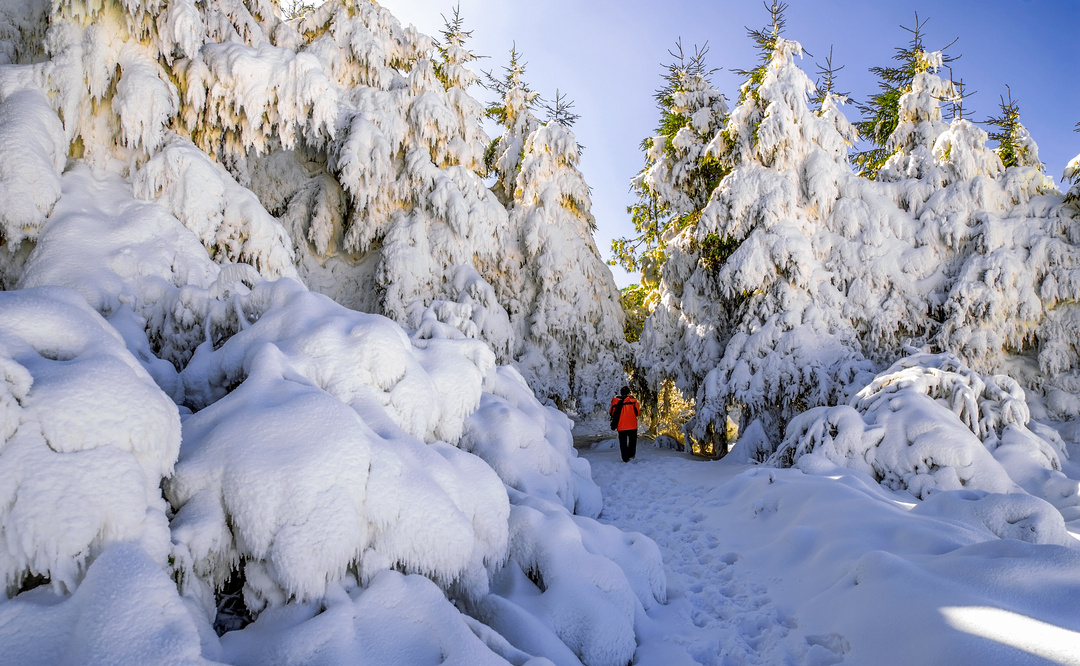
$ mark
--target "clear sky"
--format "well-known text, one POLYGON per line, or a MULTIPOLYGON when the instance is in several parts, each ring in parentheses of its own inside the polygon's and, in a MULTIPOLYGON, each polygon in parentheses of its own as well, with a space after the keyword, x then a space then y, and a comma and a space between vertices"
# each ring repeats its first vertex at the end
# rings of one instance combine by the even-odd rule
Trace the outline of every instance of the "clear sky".
MULTIPOLYGON (((471 51, 488 58, 475 63, 477 70, 501 70, 514 43, 528 64, 526 79, 542 96, 553 98, 556 88, 573 100, 581 117, 573 129, 585 148, 581 168, 593 191, 593 211, 598 223, 597 243, 605 259, 610 258, 610 240, 634 232, 625 208, 633 202, 628 182, 644 165, 639 143, 653 132, 660 118, 653 96, 677 38, 688 51, 708 42, 708 65, 718 69, 711 80, 733 105, 741 79, 730 69, 748 69, 756 63, 756 54, 745 28, 768 24, 768 12, 757 0, 678 0, 662 2, 643 0, 459 0, 466 29, 472 29, 471 51)), ((800 42, 808 53, 801 66, 812 77, 832 45, 834 66, 842 65, 837 88, 860 102, 878 89, 868 67, 890 65, 896 48, 906 44, 909 36, 900 26, 913 26, 916 12, 925 23, 926 47, 937 50, 957 40, 946 52, 963 56, 952 65, 954 73, 973 94, 965 104, 965 115, 979 121, 999 112, 998 101, 1008 84, 1021 109, 1021 119, 1035 138, 1048 174, 1057 180, 1067 162, 1080 151, 1080 134, 1072 131, 1080 116, 1080 0, 953 0, 949 2, 853 0, 789 0, 786 37, 800 42)), ((436 38, 455 0, 382 0, 399 19, 436 38)), ((620 287, 637 281, 637 277, 612 267, 620 287)), ((478 87, 471 94, 487 102, 491 95, 478 87)), ((845 110, 852 121, 860 117, 850 103, 845 110)))

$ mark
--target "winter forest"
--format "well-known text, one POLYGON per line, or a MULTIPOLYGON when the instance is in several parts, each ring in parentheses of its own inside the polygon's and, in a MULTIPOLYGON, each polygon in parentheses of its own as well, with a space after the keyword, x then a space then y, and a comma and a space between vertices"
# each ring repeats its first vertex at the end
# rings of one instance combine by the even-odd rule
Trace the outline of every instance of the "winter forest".
POLYGON ((879 89, 852 100, 831 57, 808 59, 777 0, 761 7, 759 25, 723 37, 751 40, 759 58, 742 66, 738 90, 718 90, 708 48, 676 41, 655 84, 656 130, 644 140, 614 261, 641 279, 620 290, 595 236, 596 225, 570 98, 531 87, 525 53, 475 54, 468 15, 447 6, 441 33, 425 35, 372 0, 0 0, 0 573, 0 664, 96 664, 654 666, 785 664, 1080 664, 1080 154, 1060 173, 1048 173, 1006 82, 989 117, 971 115, 953 45, 929 43, 918 14, 898 33, 894 59, 869 66, 879 89), (611 397, 628 384, 642 404, 637 460, 622 464, 606 419, 611 397))

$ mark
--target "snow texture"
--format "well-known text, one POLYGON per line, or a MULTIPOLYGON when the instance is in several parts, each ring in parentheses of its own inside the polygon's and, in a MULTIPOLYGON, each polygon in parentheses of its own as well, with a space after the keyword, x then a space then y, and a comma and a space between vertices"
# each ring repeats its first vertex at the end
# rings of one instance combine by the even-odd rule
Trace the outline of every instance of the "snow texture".
POLYGON ((1036 513, 1041 517, 1030 524, 1035 542, 1064 542, 1063 514, 1071 520, 1080 516, 1080 482, 1062 474, 1062 464, 1070 455, 1059 434, 1031 421, 1023 389, 1008 376, 983 377, 950 355, 918 355, 904 359, 878 376, 847 405, 811 409, 790 421, 787 437, 767 462, 781 466, 818 464, 805 459, 810 456, 865 473, 889 489, 906 490, 924 500, 944 491, 977 491, 998 494, 993 501, 987 500, 982 506, 996 506, 1007 515, 999 522, 1016 526, 1019 514, 1036 513))
POLYGON ((284 21, 274 2, 27 2, 0 7, 0 157, 0 242, 0 412, 0 561, 7 593, 0 602, 0 652, 30 664, 69 659, 98 663, 497 663, 623 665, 635 652, 637 614, 663 597, 662 565, 650 541, 595 523, 603 503, 588 466, 573 449, 569 420, 549 405, 555 398, 590 408, 595 381, 619 382, 622 335, 614 283, 597 255, 575 140, 563 127, 536 127, 529 169, 514 173, 536 214, 518 223, 483 181, 482 106, 465 91, 474 80, 462 35, 440 48, 373 2, 328 1, 298 20, 284 21), (525 633, 517 623, 497 629, 476 618, 488 607, 508 607, 542 629, 525 633), (580 293, 544 294, 563 282, 593 298, 593 308, 570 307, 580 293), (555 350, 549 362, 520 350, 527 337, 555 350), (536 393, 511 365, 518 359, 540 386, 536 393), (604 619, 602 631, 581 631, 580 617, 604 619), (554 525, 565 548, 544 545, 554 525), (504 588, 505 580, 523 580, 533 590, 504 588), (543 594, 542 610, 526 601, 543 594))
POLYGON ((921 501, 905 491, 890 491, 866 475, 813 455, 804 456, 802 469, 777 469, 736 463, 733 453, 717 463, 693 460, 680 453, 639 443, 637 464, 622 464, 617 448, 598 448, 585 452, 605 495, 604 522, 652 537, 661 550, 668 576, 667 605, 653 607, 640 634, 636 663, 719 666, 725 664, 882 664, 939 663, 1078 664, 1080 627, 1075 611, 1075 596, 1080 590, 1076 522, 1066 534, 1056 511, 1037 497, 970 490, 938 491, 921 501))
POLYGON ((159 488, 162 478, 171 474, 180 443, 179 411, 127 350, 120 335, 76 293, 60 287, 0 292, 0 363, 3 379, 0 397, 0 567, 8 594, 13 596, 28 577, 48 581, 57 592, 72 592, 79 584, 90 561, 110 545, 127 541, 141 543, 159 567, 165 564, 169 542, 165 507, 159 488))

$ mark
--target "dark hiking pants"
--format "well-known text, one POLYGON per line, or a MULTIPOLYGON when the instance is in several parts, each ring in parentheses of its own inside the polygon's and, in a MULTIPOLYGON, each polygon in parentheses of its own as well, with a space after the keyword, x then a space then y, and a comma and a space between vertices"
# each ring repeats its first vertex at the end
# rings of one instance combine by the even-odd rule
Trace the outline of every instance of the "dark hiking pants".
POLYGON ((620 450, 623 462, 629 462, 629 460, 634 458, 636 454, 637 430, 622 430, 618 431, 618 435, 620 450))

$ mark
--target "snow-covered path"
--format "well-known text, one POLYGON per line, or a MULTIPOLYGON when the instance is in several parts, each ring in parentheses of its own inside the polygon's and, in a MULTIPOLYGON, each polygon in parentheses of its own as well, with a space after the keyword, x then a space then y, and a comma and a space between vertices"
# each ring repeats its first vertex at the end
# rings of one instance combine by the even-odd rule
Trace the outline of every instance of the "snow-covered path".
POLYGON ((672 664, 670 651, 676 644, 684 647, 692 662, 705 665, 806 664, 821 666, 843 662, 844 640, 837 636, 805 636, 796 630, 798 621, 773 602, 768 577, 755 575, 739 564, 743 557, 708 520, 709 515, 727 503, 722 496, 725 483, 748 467, 743 465, 709 463, 690 458, 686 454, 654 447, 643 441, 633 463, 623 464, 616 448, 598 449, 583 452, 592 465, 593 476, 604 492, 604 509, 600 519, 622 529, 644 533, 659 544, 668 574, 669 604, 649 612, 665 634, 657 646, 644 642, 636 658, 639 664, 672 664))
POLYGON ((661 548, 668 582, 668 603, 648 610, 650 622, 640 623, 635 663, 645 666, 750 666, 759 664, 905 666, 913 664, 1071 665, 1080 666, 1080 616, 1075 611, 1080 592, 1080 549, 1072 537, 1066 545, 1038 545, 994 534, 985 523, 1001 496, 978 493, 943 494, 922 504, 907 494, 886 490, 865 475, 834 467, 813 472, 742 465, 730 459, 709 463, 640 442, 636 462, 624 465, 610 440, 583 452, 604 495, 603 522, 650 536, 661 548))

